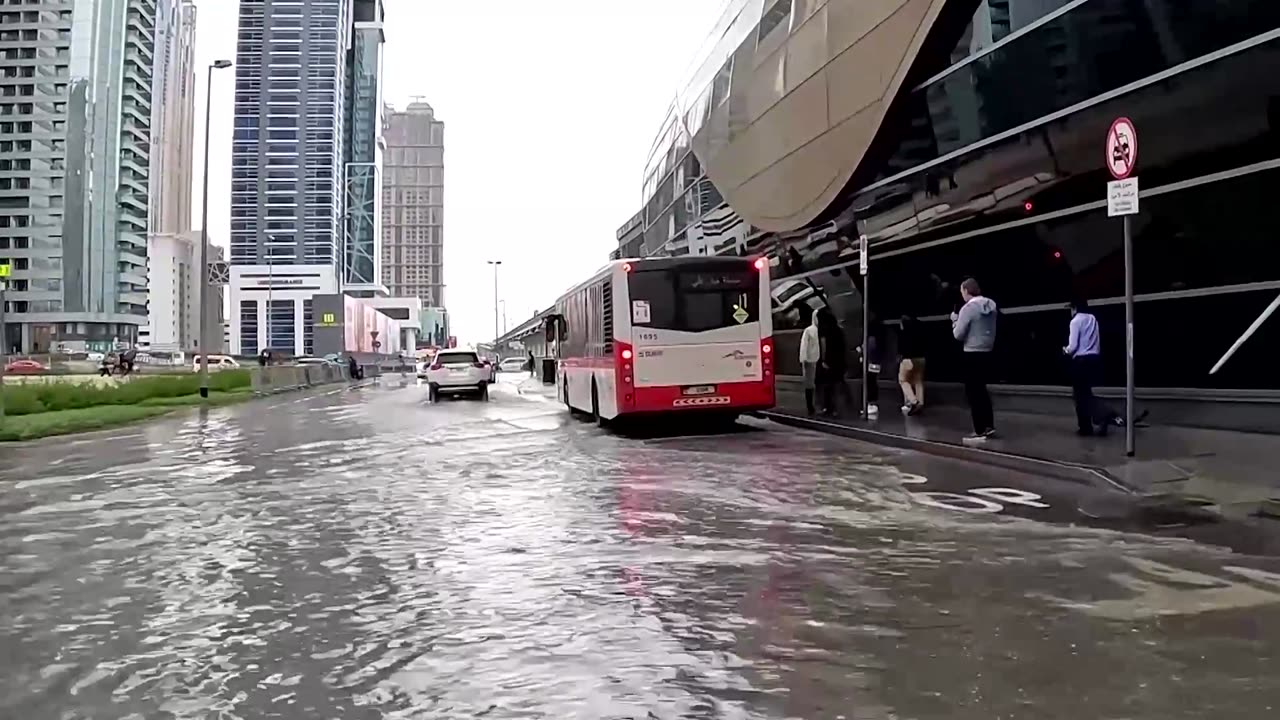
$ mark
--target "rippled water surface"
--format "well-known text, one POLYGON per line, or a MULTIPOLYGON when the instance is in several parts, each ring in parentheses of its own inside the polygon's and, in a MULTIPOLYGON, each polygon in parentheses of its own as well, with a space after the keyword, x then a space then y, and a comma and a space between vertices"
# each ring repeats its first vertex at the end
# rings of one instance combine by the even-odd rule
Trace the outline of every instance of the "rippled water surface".
POLYGON ((425 404, 424 388, 384 386, 215 411, 115 434, 0 451, 0 718, 974 718, 1255 718, 1280 716, 1280 576, 1275 565, 1175 540, 1163 540, 929 507, 909 492, 933 473, 974 472, 827 437, 774 429, 721 437, 622 440, 566 418, 554 404, 505 389, 490 403, 425 404))

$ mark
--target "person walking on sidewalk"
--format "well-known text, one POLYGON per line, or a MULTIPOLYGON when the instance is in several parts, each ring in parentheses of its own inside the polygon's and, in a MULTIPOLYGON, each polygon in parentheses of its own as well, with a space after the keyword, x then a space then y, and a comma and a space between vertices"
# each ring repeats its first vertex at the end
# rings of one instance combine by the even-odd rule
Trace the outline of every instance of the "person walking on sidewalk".
POLYGON ((818 365, 821 357, 821 352, 818 326, 819 318, 818 312, 813 312, 811 318, 811 322, 804 330, 801 337, 799 351, 799 359, 802 371, 804 394, 807 413, 812 416, 816 413, 815 395, 818 365))
POLYGON ((822 389, 823 415, 834 416, 839 414, 837 394, 846 407, 854 407, 852 394, 846 382, 847 368, 847 344, 843 331, 829 307, 823 306, 817 310, 820 348, 820 357, 817 375, 817 383, 822 389))
POLYGON ((1101 364, 1099 327, 1095 316, 1091 313, 1086 299, 1079 299, 1072 302, 1068 344, 1062 349, 1069 359, 1073 396, 1077 420, 1077 434, 1082 436, 1107 435, 1109 419, 1100 409, 1093 393, 1093 388, 1100 378, 1102 369, 1101 364))
POLYGON ((925 394, 924 378, 925 372, 925 357, 923 341, 917 319, 905 314, 900 320, 898 347, 900 358, 898 378, 903 392, 904 403, 902 409, 904 414, 915 415, 923 411, 925 394))
POLYGON ((970 407, 974 434, 963 439, 966 444, 978 444, 995 435, 993 409, 987 384, 993 373, 992 353, 996 339, 997 323, 997 304, 982 294, 979 284, 974 278, 968 278, 961 283, 961 294, 964 304, 958 311, 951 314, 954 338, 962 344, 962 371, 967 401, 970 407))

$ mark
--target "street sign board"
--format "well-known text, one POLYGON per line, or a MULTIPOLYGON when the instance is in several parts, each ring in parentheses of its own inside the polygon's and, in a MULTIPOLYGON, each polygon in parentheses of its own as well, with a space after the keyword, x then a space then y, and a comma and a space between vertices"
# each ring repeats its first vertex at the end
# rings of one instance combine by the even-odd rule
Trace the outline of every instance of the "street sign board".
POLYGON ((866 235, 861 235, 859 239, 859 268, 861 276, 867 276, 869 268, 869 243, 866 235))
POLYGON ((1109 217, 1115 217, 1129 215, 1135 215, 1139 213, 1139 182, 1136 176, 1125 179, 1110 181, 1107 185, 1107 208, 1109 217))
POLYGON ((1120 117, 1113 122, 1107 134, 1105 154, 1105 158, 1108 169, 1115 179, 1120 180, 1128 178, 1134 171, 1138 156, 1138 140, 1135 126, 1127 117, 1120 117))

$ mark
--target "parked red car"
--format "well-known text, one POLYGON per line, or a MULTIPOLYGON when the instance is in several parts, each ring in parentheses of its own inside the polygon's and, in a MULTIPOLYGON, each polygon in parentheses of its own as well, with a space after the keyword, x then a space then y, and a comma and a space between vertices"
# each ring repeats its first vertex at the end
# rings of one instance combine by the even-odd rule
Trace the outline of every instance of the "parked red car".
POLYGON ((37 374, 45 372, 49 369, 40 362, 29 359, 19 359, 9 362, 5 367, 5 373, 18 375, 25 374, 37 374))

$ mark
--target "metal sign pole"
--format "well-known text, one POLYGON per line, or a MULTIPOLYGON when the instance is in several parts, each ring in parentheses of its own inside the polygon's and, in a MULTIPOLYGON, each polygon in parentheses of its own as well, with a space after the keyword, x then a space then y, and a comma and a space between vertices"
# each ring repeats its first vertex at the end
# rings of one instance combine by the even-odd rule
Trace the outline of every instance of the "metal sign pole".
POLYGON ((866 235, 861 235, 859 239, 859 267, 863 282, 862 295, 862 330, 861 399, 862 403, 861 418, 870 419, 869 386, 870 377, 869 368, 869 340, 870 336, 869 329, 870 314, 869 309, 869 245, 866 235))
POLYGON ((1139 212, 1140 194, 1138 178, 1133 175, 1138 157, 1138 133, 1132 121, 1124 116, 1114 120, 1107 133, 1105 147, 1105 160, 1108 170, 1115 179, 1107 185, 1107 205, 1109 217, 1122 216, 1125 284, 1125 351, 1126 373, 1125 402, 1125 442, 1126 456, 1135 456, 1135 345, 1133 243, 1131 217, 1139 212))
MULTIPOLYGON (((8 346, 5 319, 5 293, 7 280, 0 278, 0 422, 5 417, 4 379, 4 372, 7 359, 8 346)), ((5 274, 8 274, 8 266, 5 266, 5 274)))
POLYGON ((1126 361, 1126 439, 1125 444, 1127 457, 1135 456, 1135 374, 1134 351, 1134 294, 1133 271, 1133 248, 1131 230, 1131 214, 1122 217, 1123 225, 1123 233, 1125 276, 1126 361))

